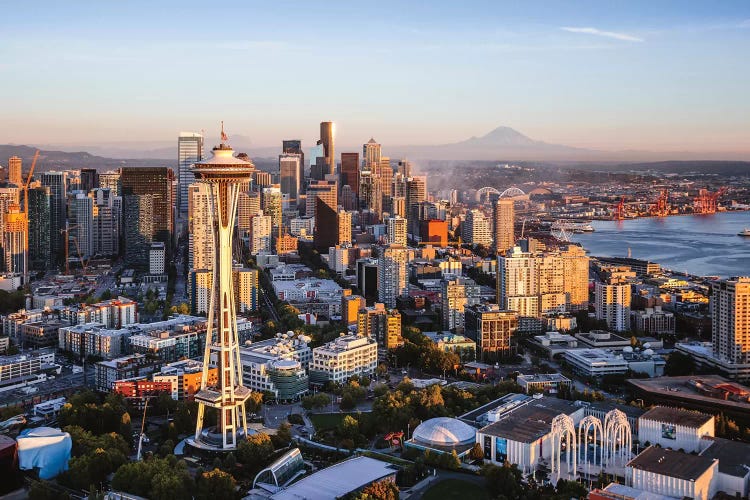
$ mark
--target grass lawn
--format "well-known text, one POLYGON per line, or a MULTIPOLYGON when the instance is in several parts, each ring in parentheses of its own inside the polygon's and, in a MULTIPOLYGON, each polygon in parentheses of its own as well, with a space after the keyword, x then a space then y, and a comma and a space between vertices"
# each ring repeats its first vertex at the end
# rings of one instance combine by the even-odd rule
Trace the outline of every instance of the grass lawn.
POLYGON ((430 487, 423 495, 423 500, 451 500, 458 499, 463 500, 467 499, 476 500, 489 500, 488 492, 480 486, 474 483, 457 479, 446 479, 430 487))

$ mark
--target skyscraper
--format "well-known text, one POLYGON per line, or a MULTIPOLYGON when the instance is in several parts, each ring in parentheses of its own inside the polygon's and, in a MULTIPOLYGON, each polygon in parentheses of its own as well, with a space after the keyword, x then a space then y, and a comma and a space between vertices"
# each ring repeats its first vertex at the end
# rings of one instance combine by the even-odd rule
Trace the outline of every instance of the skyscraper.
POLYGON ((91 191, 89 195, 93 200, 93 238, 94 242, 93 251, 94 255, 111 256, 116 256, 119 252, 119 239, 121 224, 122 198, 112 195, 111 189, 97 188, 91 191))
POLYGON ((41 185, 49 187, 50 193, 50 250, 52 260, 59 260, 63 253, 63 236, 60 232, 65 228, 66 214, 67 177, 65 172, 48 171, 41 175, 41 185))
POLYGON ((320 139, 317 143, 323 146, 323 150, 325 161, 326 171, 323 172, 324 176, 328 174, 336 174, 336 168, 335 147, 334 143, 335 139, 335 124, 332 122, 320 122, 320 139))
POLYGON ((251 218, 249 242, 250 251, 251 255, 256 255, 261 252, 271 252, 273 247, 272 245, 273 239, 273 230, 272 217, 265 214, 261 211, 251 218))
POLYGON ((99 178, 98 173, 96 169, 85 168, 80 170, 80 189, 87 193, 92 190, 99 187, 99 178))
POLYGON ((390 308, 395 308, 397 297, 407 294, 408 290, 408 269, 409 251, 406 247, 398 245, 390 245, 382 248, 378 262, 378 300, 390 308))
POLYGON ((189 270, 211 270, 214 262, 214 244, 213 229, 211 221, 209 184, 203 183, 194 183, 189 186, 188 193, 188 266, 189 270))
POLYGON ((710 304, 712 327, 712 340, 714 356, 724 361, 736 364, 750 364, 750 277, 734 277, 727 279, 713 282, 710 304))
POLYGON ((161 167, 124 167, 121 171, 121 184, 123 196, 123 221, 125 240, 125 260, 129 265, 146 266, 148 262, 148 252, 152 241, 160 241, 165 243, 169 255, 171 239, 174 229, 173 212, 172 208, 174 175, 172 169, 161 167))
POLYGON ((187 215, 189 202, 188 186, 195 181, 191 168, 193 164, 202 159, 203 143, 203 135, 192 132, 180 132, 178 139, 178 204, 179 208, 178 212, 180 216, 187 215))
POLYGON ((300 155, 300 161, 298 177, 300 181, 300 192, 304 194, 305 184, 305 157, 301 140, 282 140, 282 154, 296 154, 300 155))
POLYGON ((419 214, 419 204, 426 200, 427 194, 427 182, 425 176, 415 176, 406 179, 406 201, 407 217, 410 221, 410 232, 413 234, 418 234, 420 221, 419 214))
POLYGON ((93 255, 94 243, 94 238, 93 199, 82 191, 76 191, 69 196, 68 203, 68 209, 69 233, 68 231, 69 258, 82 259, 87 259, 93 255))
POLYGON ((359 153, 341 153, 341 170, 340 181, 339 183, 341 187, 348 185, 357 197, 359 193, 359 153))
POLYGON ((616 280, 608 283, 596 282, 595 287, 595 301, 596 319, 606 321, 608 329, 615 331, 626 331, 630 329, 631 287, 630 283, 616 280))
POLYGON ((8 182, 17 186, 18 187, 22 187, 23 183, 22 172, 22 158, 15 156, 9 158, 8 163, 8 182))
POLYGON ((28 190, 28 200, 29 208, 28 212, 29 224, 29 263, 30 269, 37 270, 45 270, 51 267, 51 254, 50 241, 51 237, 50 228, 51 221, 50 210, 51 199, 50 188, 43 186, 28 190))
POLYGON ((4 221, 4 225, 2 235, 2 251, 4 263, 4 268, 5 272, 20 274, 25 277, 27 272, 26 233, 28 226, 25 215, 20 209, 19 204, 11 204, 3 215, 4 221))
POLYGON ((374 171, 377 175, 377 169, 379 168, 381 159, 381 145, 372 138, 363 145, 363 153, 362 157, 363 161, 363 168, 374 171))
POLYGON ((279 156, 279 178, 281 193, 287 195, 289 200, 290 205, 296 208, 299 200, 303 178, 299 175, 302 170, 301 166, 303 161, 301 154, 291 153, 285 153, 279 156))
POLYGON ((494 209, 494 243, 496 253, 503 253, 510 249, 515 245, 514 225, 515 216, 514 211, 514 203, 512 199, 502 198, 496 202, 494 209))
MULTIPOLYGON (((194 395, 198 405, 198 415, 194 441, 197 445, 214 449, 229 450, 237 448, 239 438, 247 435, 247 422, 245 404, 250 395, 250 390, 244 387, 236 321, 233 280, 232 239, 235 225, 236 207, 240 183, 249 181, 253 168, 252 163, 234 157, 232 148, 223 143, 213 149, 214 156, 209 160, 195 163, 193 170, 196 180, 209 185, 214 223, 216 255, 213 266, 214 300, 210 300, 204 358, 204 367, 200 390, 194 395), (218 418, 216 428, 203 429, 203 418, 206 407, 218 409, 218 418), (212 359, 217 361, 219 375, 217 383, 209 384, 208 366, 212 359)), ((226 137, 222 131, 222 141, 226 137)))

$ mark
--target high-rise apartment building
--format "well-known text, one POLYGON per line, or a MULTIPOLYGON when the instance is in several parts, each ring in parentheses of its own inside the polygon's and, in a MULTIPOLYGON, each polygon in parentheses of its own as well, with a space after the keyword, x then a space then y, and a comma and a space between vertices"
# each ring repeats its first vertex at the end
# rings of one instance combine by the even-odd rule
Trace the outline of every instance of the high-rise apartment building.
POLYGON ((615 331, 630 331, 631 287, 630 283, 617 281, 608 283, 597 282, 595 285, 595 299, 596 319, 606 321, 608 329, 615 331))
POLYGON ((393 171, 392 167, 390 165, 390 157, 381 157, 378 169, 378 174, 381 184, 382 197, 386 200, 390 200, 392 193, 393 171))
POLYGON ((235 297, 236 309, 238 313, 249 313, 258 309, 258 269, 236 268, 233 271, 233 280, 235 297))
POLYGON ((408 294, 408 269, 409 251, 406 247, 399 245, 388 245, 382 249, 378 261, 378 300, 390 308, 395 308, 397 297, 408 294))
POLYGON ((376 303, 371 307, 365 307, 360 309, 357 316, 358 334, 375 339, 379 344, 387 349, 393 349, 403 344, 403 340, 401 336, 401 316, 397 309, 387 309, 383 303, 376 303))
POLYGON ((518 328, 518 314, 514 311, 504 310, 493 304, 469 306, 465 312, 466 334, 475 340, 479 357, 483 362, 494 361, 513 352, 513 336, 518 328))
POLYGON ((338 209, 337 214, 338 240, 337 245, 350 245, 352 242, 352 213, 342 209, 338 209))
POLYGON ((397 216, 386 219, 387 241, 388 244, 393 244, 403 246, 407 246, 407 219, 397 216))
POLYGON ((282 215, 283 211, 282 202, 282 192, 280 186, 278 184, 261 188, 261 208, 264 214, 270 216, 272 220, 272 224, 275 228, 279 228, 282 223, 282 215))
POLYGON ((501 198, 494 204, 494 243, 496 253, 501 253, 511 249, 515 244, 514 225, 515 217, 514 204, 513 199, 501 198))
POLYGON ((357 325, 359 313, 361 309, 365 308, 366 304, 364 297, 357 295, 344 295, 342 298, 341 311, 342 321, 346 326, 357 325))
POLYGON ((22 169, 22 158, 15 156, 9 158, 8 163, 8 182, 20 188, 23 186, 22 169))
POLYGON ((481 303, 481 287, 472 279, 460 277, 455 278, 443 280, 441 294, 441 303, 443 326, 444 329, 463 333, 465 325, 465 308, 471 306, 481 303))
POLYGON ((30 269, 37 270, 44 270, 49 269, 52 263, 51 258, 51 250, 50 246, 51 236, 50 228, 51 218, 50 212, 51 196, 49 187, 38 187, 29 190, 28 195, 29 211, 28 209, 29 227, 29 263, 30 269))
POLYGON ((123 222, 125 241, 125 260, 128 265, 146 266, 148 262, 148 251, 152 241, 161 241, 166 243, 169 255, 170 245, 174 229, 173 210, 172 211, 174 177, 172 169, 161 167, 123 167, 121 171, 121 183, 123 198, 123 222))
POLYGON ((215 245, 211 217, 209 191, 208 185, 204 183, 194 183, 189 186, 188 193, 188 268, 192 270, 208 270, 212 269, 215 245))
POLYGON ((66 172, 49 171, 41 174, 41 185, 49 188, 50 192, 50 250, 53 260, 59 259, 63 254, 63 242, 64 238, 61 232, 65 227, 66 215, 67 177, 66 172))
POLYGON ((336 173, 335 141, 335 126, 333 122, 320 122, 320 139, 317 143, 323 146, 325 169, 323 173, 323 178, 327 175, 336 173))
POLYGON ((264 215, 262 211, 251 219, 251 225, 249 243, 251 255, 256 255, 261 252, 271 252, 273 249, 273 231, 272 216, 264 215))
POLYGON ((246 237, 250 230, 251 218, 255 216, 261 209, 260 194, 256 191, 252 191, 248 192, 240 192, 238 196, 237 227, 242 238, 246 237))
POLYGON ((302 162, 302 154, 295 154, 285 153, 279 156, 279 175, 280 189, 281 193, 288 196, 288 200, 291 206, 296 208, 299 200, 303 179, 300 175, 302 162))
POLYGON ((467 213, 463 224, 461 233, 463 242, 475 245, 489 246, 492 242, 491 227, 491 221, 481 210, 473 209, 467 213))
POLYGON ((518 248, 514 248, 509 255, 498 257, 497 272, 497 301, 499 308, 516 311, 519 317, 535 319, 540 317, 537 267, 536 257, 528 253, 522 252, 518 248))
POLYGON ((712 290, 710 301, 712 328, 712 341, 714 355, 721 360, 735 364, 750 364, 750 277, 735 277, 713 282, 711 286, 712 290))
POLYGON ((192 132, 181 132, 178 137, 178 203, 180 216, 187 215, 189 204, 189 196, 188 189, 195 179, 191 169, 194 164, 203 159, 203 137, 201 134, 192 132))
POLYGON ((2 235, 2 252, 4 268, 5 272, 26 276, 27 270, 26 234, 28 230, 28 226, 25 215, 20 209, 20 205, 16 204, 11 204, 2 216, 4 220, 2 235))
POLYGON ((412 167, 411 162, 405 159, 403 159, 398 162, 397 168, 397 172, 404 178, 408 178, 412 175, 411 171, 412 167))

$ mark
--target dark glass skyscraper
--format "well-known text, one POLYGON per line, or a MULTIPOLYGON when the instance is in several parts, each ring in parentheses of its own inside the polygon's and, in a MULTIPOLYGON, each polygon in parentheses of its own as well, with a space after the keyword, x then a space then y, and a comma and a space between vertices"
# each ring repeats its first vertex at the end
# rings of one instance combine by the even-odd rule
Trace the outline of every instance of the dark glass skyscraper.
POLYGON ((148 250, 152 241, 163 241, 169 250, 174 227, 172 204, 174 175, 172 169, 164 167, 126 167, 121 169, 121 183, 123 198, 123 223, 125 239, 125 260, 127 264, 141 266, 148 264, 148 250))
POLYGON ((359 153, 341 153, 341 162, 340 181, 339 186, 342 187, 346 185, 350 186, 355 196, 359 195, 359 153))
POLYGON ((188 209, 188 187, 194 180, 194 176, 190 170, 193 164, 202 159, 203 141, 203 135, 191 132, 180 132, 178 139, 178 167, 177 171, 178 181, 178 191, 177 195, 178 211, 179 215, 187 215, 188 209))
POLYGON ((282 154, 299 154, 301 159, 299 167, 300 192, 304 194, 305 188, 305 156, 302 147, 302 140, 282 140, 282 154))
POLYGON ((48 187, 50 192, 50 210, 49 215, 50 225, 49 230, 51 259, 55 261, 62 257, 64 251, 63 242, 64 238, 61 232, 65 227, 66 217, 67 177, 65 172, 61 172, 49 171, 42 174, 41 179, 42 186, 48 187))
POLYGON ((51 196, 49 187, 39 187, 28 191, 29 215, 29 268, 33 270, 45 270, 51 267, 51 235, 50 231, 51 217, 51 196))

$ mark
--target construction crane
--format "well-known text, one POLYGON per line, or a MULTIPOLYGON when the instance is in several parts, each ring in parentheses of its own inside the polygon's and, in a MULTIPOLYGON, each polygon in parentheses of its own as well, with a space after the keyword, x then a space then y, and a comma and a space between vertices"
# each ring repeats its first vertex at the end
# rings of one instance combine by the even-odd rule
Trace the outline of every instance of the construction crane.
MULTIPOLYGON (((24 248, 25 256, 28 262, 29 257, 29 219, 28 196, 28 189, 34 173, 36 163, 40 154, 40 150, 36 150, 26 179, 23 184, 22 188, 23 194, 23 214, 26 226, 24 233, 24 248)), ((27 264, 24 273, 24 283, 28 283, 28 272, 29 266, 27 261, 27 264)))
POLYGON ((662 217, 669 215, 670 208, 669 203, 669 191, 666 189, 662 189, 659 196, 656 201, 656 203, 652 205, 651 210, 651 214, 655 216, 662 217))
MULTIPOLYGON (((79 224, 69 225, 66 221, 66 227, 60 230, 60 234, 65 234, 64 242, 65 258, 65 274, 70 275, 69 254, 69 246, 71 238, 69 234, 70 230, 78 228, 79 224)), ((86 272, 88 260, 83 259, 78 242, 78 238, 74 236, 72 239, 74 243, 84 275, 86 272)))
POLYGON ((706 189, 700 189, 698 194, 694 199, 694 212, 700 214, 715 214, 718 208, 718 198, 727 190, 723 187, 713 194, 706 189))
POLYGON ((614 210, 613 219, 616 220, 623 220, 625 217, 625 197, 623 196, 619 202, 615 207, 614 210))

